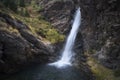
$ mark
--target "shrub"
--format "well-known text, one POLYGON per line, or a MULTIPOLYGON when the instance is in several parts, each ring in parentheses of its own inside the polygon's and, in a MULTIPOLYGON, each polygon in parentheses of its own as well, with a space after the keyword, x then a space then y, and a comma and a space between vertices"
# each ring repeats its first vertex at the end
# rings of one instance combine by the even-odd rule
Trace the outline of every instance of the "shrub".
POLYGON ((17 12, 18 7, 20 6, 21 7, 25 7, 25 0, 1 0, 1 1, 4 5, 5 6, 9 8, 15 12, 17 12))
POLYGON ((117 77, 120 77, 120 69, 114 71, 114 75, 117 77))
POLYGON ((19 3, 20 8, 21 7, 25 7, 25 0, 20 0, 19 3))
POLYGON ((59 34, 57 31, 58 30, 53 29, 49 29, 46 34, 46 38, 52 42, 53 43, 59 42, 64 40, 64 36, 59 34))
POLYGON ((27 9, 25 8, 19 8, 18 10, 18 14, 22 15, 20 16, 30 17, 30 15, 27 9))

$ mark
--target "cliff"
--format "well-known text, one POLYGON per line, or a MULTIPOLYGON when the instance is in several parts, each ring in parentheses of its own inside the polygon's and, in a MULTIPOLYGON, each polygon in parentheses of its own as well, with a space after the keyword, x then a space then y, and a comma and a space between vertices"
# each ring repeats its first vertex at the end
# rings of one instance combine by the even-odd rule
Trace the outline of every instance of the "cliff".
POLYGON ((71 28, 70 24, 71 25, 75 9, 79 7, 80 5, 82 16, 82 22, 78 35, 75 45, 74 51, 76 52, 76 59, 78 60, 78 64, 81 64, 81 62, 87 61, 93 71, 97 76, 98 78, 102 78, 100 80, 108 79, 111 80, 118 80, 118 78, 114 78, 113 76, 120 76, 119 72, 120 66, 120 40, 119 36, 120 30, 120 4, 119 6, 120 1, 118 0, 106 0, 108 1, 102 0, 67 0, 59 1, 61 0, 56 1, 52 0, 53 1, 45 0, 40 2, 45 5, 43 7, 45 8, 42 11, 46 17, 46 20, 50 21, 53 25, 56 28, 61 32, 65 33, 69 31, 71 28), (102 75, 102 68, 105 73, 105 74, 102 75), (106 77, 110 77, 111 76, 113 77, 110 79, 106 77), (87 57, 86 59, 84 55, 88 56, 87 57), (66 17, 61 17, 64 16, 66 17), (68 24, 70 25, 65 25, 68 24), (97 65, 96 67, 94 66, 97 65), (80 54, 80 58, 79 56, 80 54))
MULTIPOLYGON (((30 6, 32 6, 31 4, 28 6, 24 8, 25 7, 17 7, 21 9, 20 10, 21 14, 20 15, 18 10, 18 12, 16 12, 10 8, 5 6, 2 1, 1 3, 0 1, 0 73, 12 73, 16 72, 29 65, 38 63, 43 64, 44 64, 50 61, 50 57, 54 51, 54 47, 52 44, 54 43, 63 41, 64 37, 61 33, 60 35, 57 30, 51 27, 51 24, 43 19, 42 18, 37 11, 37 9, 33 7, 30 6), (33 12, 30 12, 29 8, 33 9, 31 11, 33 12), (29 14, 25 15, 25 14, 28 13, 29 11, 29 14), (23 12, 22 10, 23 8, 23 12), (25 13, 24 12, 25 9, 25 13), (28 12, 26 12, 27 10, 28 12)), ((32 4, 35 5, 36 3, 32 4)))
MULTIPOLYGON (((36 4, 41 7, 36 11, 38 12, 32 12, 31 7, 27 7, 27 11, 28 10, 30 14, 30 18, 29 19, 33 19, 33 21, 28 19, 28 18, 19 17, 15 17, 16 14, 11 16, 11 15, 6 13, 3 8, 0 13, 0 22, 1 20, 0 27, 0 66, 0 71, 5 72, 7 72, 3 70, 9 70, 16 69, 18 68, 14 65, 18 65, 18 67, 22 64, 26 64, 26 62, 30 62, 36 60, 38 62, 42 62, 44 63, 48 61, 54 60, 56 55, 57 56, 61 54, 57 54, 61 49, 63 47, 63 43, 64 37, 68 35, 71 28, 71 25, 73 21, 74 15, 75 10, 79 7, 81 8, 82 18, 82 20, 78 35, 74 45, 75 59, 73 63, 83 69, 86 73, 91 71, 89 69, 93 72, 96 77, 97 80, 119 80, 120 74, 120 39, 119 35, 120 31, 120 4, 119 6, 120 1, 118 0, 64 0, 37 0, 35 4, 36 4), (55 43, 54 46, 49 44, 54 43, 55 43), (34 13, 38 15, 35 17, 34 13), (10 65, 10 67, 9 68, 6 66, 10 65), (41 27, 38 26, 39 23, 41 27), (62 35, 64 34, 65 36, 62 35)), ((88 73, 88 75, 90 74, 92 73, 88 73)))
POLYGON ((106 67, 113 68, 119 68, 120 66, 119 62, 120 58, 119 48, 120 43, 119 42, 120 39, 118 35, 120 31, 119 32, 119 28, 120 24, 119 25, 120 19, 119 21, 120 16, 119 1, 117 0, 113 0, 103 1, 105 0, 97 1, 98 0, 94 1, 88 0, 89 2, 81 0, 80 4, 82 12, 83 12, 83 24, 81 30, 81 32, 84 37, 85 49, 89 52, 94 54, 95 52, 95 57, 99 59, 106 67), (87 6, 84 6, 85 5, 87 6))

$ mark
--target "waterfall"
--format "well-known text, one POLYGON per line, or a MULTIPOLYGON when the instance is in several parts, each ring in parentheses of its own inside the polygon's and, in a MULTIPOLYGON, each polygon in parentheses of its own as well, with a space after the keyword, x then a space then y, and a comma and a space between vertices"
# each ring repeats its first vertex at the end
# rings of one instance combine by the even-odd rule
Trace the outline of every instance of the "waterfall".
POLYGON ((74 44, 77 33, 79 29, 79 27, 81 23, 81 14, 80 9, 79 7, 76 11, 76 13, 74 17, 74 21, 72 27, 72 28, 69 35, 67 39, 67 42, 66 42, 64 50, 62 54, 61 59, 53 63, 48 64, 51 65, 55 66, 59 68, 64 67, 69 65, 73 65, 71 63, 71 59, 73 55, 73 51, 72 51, 74 44))

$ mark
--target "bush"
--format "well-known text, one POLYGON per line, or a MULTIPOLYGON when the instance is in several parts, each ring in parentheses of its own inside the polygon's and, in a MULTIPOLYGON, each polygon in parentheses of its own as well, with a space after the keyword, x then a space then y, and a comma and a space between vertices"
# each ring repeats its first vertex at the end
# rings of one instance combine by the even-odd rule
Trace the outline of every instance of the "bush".
POLYGON ((25 0, 1 0, 1 1, 4 5, 5 6, 16 12, 17 12, 18 7, 20 6, 21 7, 25 7, 25 0))
POLYGON ((114 71, 114 75, 117 77, 120 77, 120 69, 114 71))
POLYGON ((25 7, 25 0, 20 0, 19 3, 20 8, 21 7, 25 7))
POLYGON ((27 9, 25 8, 19 8, 18 10, 18 14, 20 14, 22 16, 26 17, 30 17, 30 15, 27 9))
POLYGON ((53 43, 59 42, 64 40, 64 36, 59 34, 55 29, 49 29, 46 34, 46 38, 52 42, 53 43))
POLYGON ((25 9, 24 14, 25 15, 23 16, 30 17, 30 15, 27 9, 25 9))
POLYGON ((5 6, 16 12, 17 10, 17 2, 13 0, 3 0, 1 1, 4 5, 5 6))

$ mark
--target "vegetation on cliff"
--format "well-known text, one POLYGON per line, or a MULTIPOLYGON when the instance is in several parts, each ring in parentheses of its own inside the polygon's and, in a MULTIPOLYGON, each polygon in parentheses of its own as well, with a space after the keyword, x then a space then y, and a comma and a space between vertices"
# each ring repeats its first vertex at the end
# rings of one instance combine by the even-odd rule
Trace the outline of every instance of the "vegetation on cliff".
POLYGON ((52 27, 52 26, 48 21, 44 20, 44 17, 40 15, 39 11, 41 10, 41 7, 38 3, 37 5, 37 1, 31 0, 30 1, 24 0, 14 0, 16 1, 10 0, 2 0, 0 4, 1 8, 0 12, 10 15, 13 19, 19 20, 23 22, 24 24, 28 25, 34 35, 38 36, 42 36, 40 37, 44 40, 47 40, 51 42, 51 43, 55 43, 60 42, 64 40, 64 35, 60 34, 57 30, 52 27))
MULTIPOLYGON (((71 18, 72 17, 76 7, 80 6, 81 7, 82 19, 81 27, 79 31, 77 39, 74 47, 77 54, 76 56, 75 54, 76 61, 79 65, 83 66, 87 73, 87 68, 89 64, 89 67, 96 78, 96 80, 120 80, 120 36, 119 38, 120 30, 120 0, 1 0, 0 3, 0 71, 7 73, 15 72, 13 71, 18 68, 22 65, 29 62, 35 62, 33 61, 42 62, 47 62, 49 58, 50 57, 47 57, 52 55, 50 54, 55 52, 51 50, 58 50, 58 52, 61 48, 61 43, 55 47, 59 48, 57 49, 53 49, 50 44, 53 43, 61 42, 64 40, 65 36, 60 33, 65 33, 69 32, 71 23, 72 23, 71 18), (87 55, 87 61, 86 59, 85 55, 86 57, 87 55), (84 64, 86 65, 82 65, 82 63, 84 64)), ((88 73, 88 75, 90 74, 92 73, 88 73)))
POLYGON ((52 25, 47 21, 44 18, 39 12, 41 9, 41 7, 38 3, 37 5, 37 1, 31 0, 1 0, 0 3, 0 73, 13 73, 24 67, 25 66, 30 64, 31 63, 44 63, 49 61, 49 58, 50 56, 54 51, 51 44, 57 43, 63 41, 64 39, 64 35, 59 33, 56 29, 54 29, 52 25), (22 64, 22 67, 21 66, 22 64))

